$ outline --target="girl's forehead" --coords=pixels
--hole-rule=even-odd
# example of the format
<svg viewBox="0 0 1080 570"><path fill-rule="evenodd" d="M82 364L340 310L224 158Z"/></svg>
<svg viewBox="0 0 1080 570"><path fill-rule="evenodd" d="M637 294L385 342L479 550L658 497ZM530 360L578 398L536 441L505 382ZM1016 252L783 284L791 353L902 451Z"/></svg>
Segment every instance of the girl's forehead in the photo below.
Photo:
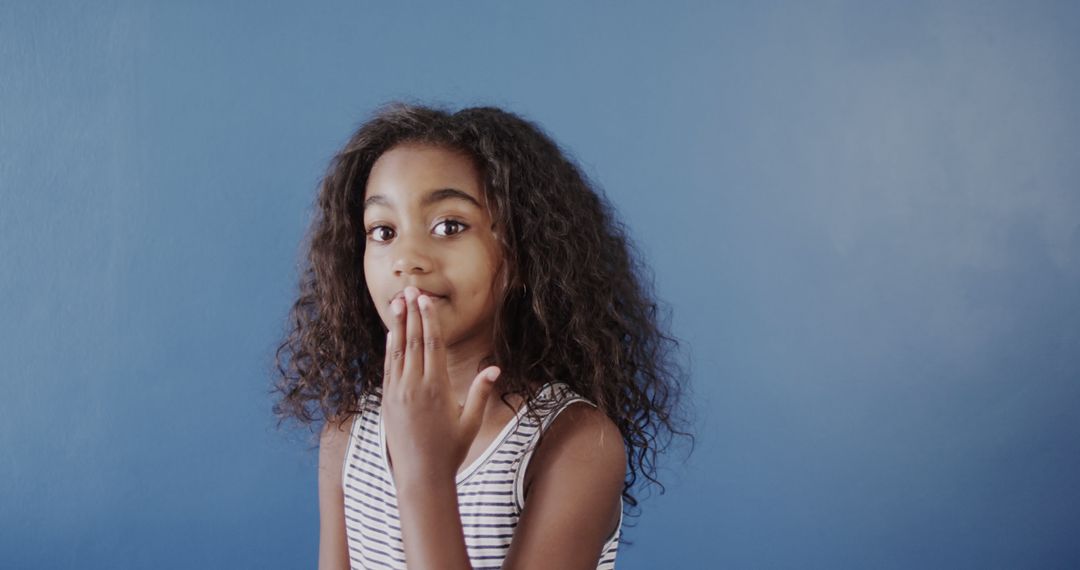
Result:
<svg viewBox="0 0 1080 570"><path fill-rule="evenodd" d="M413 144L397 145L381 155L371 167L364 193L364 209L382 207L393 209L404 208L416 208L421 210L434 205L452 201L457 205L476 208L487 213L486 203L481 176L471 157L462 151L428 144Z"/></svg>
<svg viewBox="0 0 1080 570"><path fill-rule="evenodd" d="M481 177L472 159L461 151L425 144L402 144L394 147L380 155L371 168L365 189L365 198L380 194L393 202L421 201L429 192L450 188L467 194L478 204L483 201Z"/></svg>

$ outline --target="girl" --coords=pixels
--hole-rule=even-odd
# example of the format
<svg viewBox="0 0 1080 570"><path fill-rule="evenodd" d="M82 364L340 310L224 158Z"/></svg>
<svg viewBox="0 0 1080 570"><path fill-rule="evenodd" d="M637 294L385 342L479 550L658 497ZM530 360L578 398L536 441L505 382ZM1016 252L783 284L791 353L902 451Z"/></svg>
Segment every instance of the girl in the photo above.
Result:
<svg viewBox="0 0 1080 570"><path fill-rule="evenodd" d="M614 568L625 504L638 505L630 491L639 473L654 481L658 436L680 434L673 414L685 375L672 357L679 343L662 331L651 294L620 224L579 170L535 124L493 107L471 108L452 113L420 106L391 104L362 126L335 158L321 187L300 294L290 313L291 331L277 351L278 417L323 424L319 446L320 568Z"/></svg>

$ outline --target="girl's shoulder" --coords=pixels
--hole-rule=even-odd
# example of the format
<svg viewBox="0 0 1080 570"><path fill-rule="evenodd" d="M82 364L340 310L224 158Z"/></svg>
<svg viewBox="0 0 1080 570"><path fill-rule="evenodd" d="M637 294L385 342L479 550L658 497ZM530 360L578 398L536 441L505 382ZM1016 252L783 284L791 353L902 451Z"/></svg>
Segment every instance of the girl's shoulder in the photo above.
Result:
<svg viewBox="0 0 1080 570"><path fill-rule="evenodd" d="M541 432L546 433L552 424L560 417L567 414L572 417L582 416L599 418L608 416L594 402L576 391L568 383L555 381L543 384L530 401L530 407L534 410L541 421Z"/></svg>
<svg viewBox="0 0 1080 570"><path fill-rule="evenodd" d="M528 552L513 552L514 560L553 557L553 567L586 557L616 536L622 520L622 493L628 459L621 432L613 420L600 408L565 385L548 386L544 400L553 404L549 413L544 418L544 429L531 459L525 467L520 528L541 538L523 541ZM577 545L590 553L580 553L564 547L568 544Z"/></svg>
<svg viewBox="0 0 1080 570"><path fill-rule="evenodd" d="M319 452L318 456L319 468L319 486L321 490L336 488L340 490L342 476L343 462L350 439L353 422L353 416L349 415L326 420L322 428L319 440ZM320 490L320 496L325 494Z"/></svg>
<svg viewBox="0 0 1080 570"><path fill-rule="evenodd" d="M550 381L539 385L539 387L535 388L535 393L531 401L535 405L547 408L561 407L575 401L581 400L595 406L592 402L574 390L568 383L560 381Z"/></svg>
<svg viewBox="0 0 1080 570"><path fill-rule="evenodd" d="M596 403L576 391L568 383L555 381L544 384L531 401L531 405L538 411L542 422L540 430L545 438L550 437L549 433L556 429L561 436L582 431L595 431L597 435L611 435L613 431L621 436L617 426Z"/></svg>
<svg viewBox="0 0 1080 570"><path fill-rule="evenodd" d="M613 420L592 401L575 391L567 384L561 382L547 383L532 403L539 409L540 423L536 448L525 472L525 488L529 488L535 478L553 465L558 469L597 469L611 473L618 472L620 481L625 474L627 458L621 432ZM580 459L588 457L589 461L572 461L559 464L559 458L565 458L566 454Z"/></svg>

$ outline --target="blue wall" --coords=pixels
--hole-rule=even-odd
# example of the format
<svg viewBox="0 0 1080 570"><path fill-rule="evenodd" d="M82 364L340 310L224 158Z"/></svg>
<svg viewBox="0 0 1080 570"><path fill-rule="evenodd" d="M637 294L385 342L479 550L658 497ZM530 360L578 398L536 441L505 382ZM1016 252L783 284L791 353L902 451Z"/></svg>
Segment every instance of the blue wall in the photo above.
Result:
<svg viewBox="0 0 1080 570"><path fill-rule="evenodd" d="M1080 8L1069 2L882 2L699 3L678 7L534 3L184 2L21 3L0 6L0 386L0 568L313 568L317 549L316 458L304 432L275 432L267 393L273 354L295 286L297 257L318 179L333 152L378 103L401 97L456 106L485 103L507 106L545 125L605 189L638 239L691 353L697 450L669 455L661 473L669 492L645 494L642 519L626 530L619 568L1059 568L1080 567L1080 105Z"/></svg>

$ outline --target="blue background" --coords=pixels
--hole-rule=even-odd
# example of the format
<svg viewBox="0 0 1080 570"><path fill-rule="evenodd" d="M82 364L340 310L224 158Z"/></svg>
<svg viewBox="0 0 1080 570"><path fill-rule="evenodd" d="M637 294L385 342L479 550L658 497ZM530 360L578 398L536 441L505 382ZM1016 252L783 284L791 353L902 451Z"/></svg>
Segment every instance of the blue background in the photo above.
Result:
<svg viewBox="0 0 1080 570"><path fill-rule="evenodd" d="M377 105L397 97L455 107L496 103L544 124L604 189L639 242L693 364L690 406L698 447L667 455L660 474L668 493L643 492L643 517L625 529L619 568L1063 568L1080 566L1080 105L1080 10L1074 2L691 2L661 7L660 3L254 2L4 2L0 11L0 462L0 568L314 568L317 550L316 458L307 431L276 431L270 412L273 350L282 335L317 183L333 152Z"/></svg>

